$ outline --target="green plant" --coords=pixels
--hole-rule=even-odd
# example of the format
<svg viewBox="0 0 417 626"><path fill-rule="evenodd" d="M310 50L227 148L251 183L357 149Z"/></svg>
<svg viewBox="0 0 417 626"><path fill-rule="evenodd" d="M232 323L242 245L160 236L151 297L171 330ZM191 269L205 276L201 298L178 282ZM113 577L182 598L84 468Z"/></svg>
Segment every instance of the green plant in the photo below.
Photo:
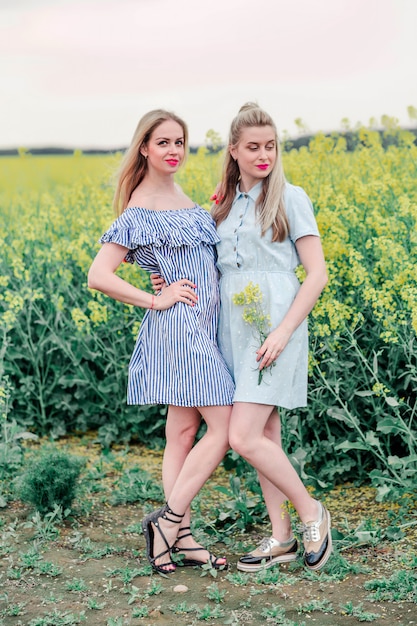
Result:
<svg viewBox="0 0 417 626"><path fill-rule="evenodd" d="M120 547L107 544L103 545L99 545L97 542L93 542L89 537L83 537L81 533L76 533L69 539L74 548L80 551L83 560L92 559L101 559L108 555L123 551Z"/></svg>
<svg viewBox="0 0 417 626"><path fill-rule="evenodd" d="M64 510L69 509L76 495L77 480L85 463L83 459L68 454L62 451L52 449L44 452L38 458L31 461L28 466L20 481L19 493L22 500L31 503L42 516L53 511L58 504Z"/></svg>
<svg viewBox="0 0 417 626"><path fill-rule="evenodd" d="M337 423L336 430L340 428L346 432L345 439L336 444L335 449L339 452L353 458L351 453L366 452L369 458L370 476L378 491L380 501L390 495L394 497L407 490L413 489L416 470L417 436L413 423L417 408L416 392L411 387L407 398L396 396L393 391L399 365L398 360L404 358L397 348L376 347L365 338L362 324L353 330L346 326L339 337L337 349L329 342L325 341L327 356L318 360L316 366L321 388L326 390L326 414ZM415 363L417 352L415 339L411 338L404 350L408 363L402 363L400 369L404 372L403 377L409 379L408 386L415 379L417 371ZM361 372L361 379L367 383L352 386L352 381L340 376L342 368L349 371ZM336 354L342 348L349 352L350 363L337 361ZM365 426L363 415L381 416L376 424L370 418ZM332 403L329 408L329 397Z"/></svg>
<svg viewBox="0 0 417 626"><path fill-rule="evenodd" d="M94 610L102 610L106 605L106 603L104 602L100 603L94 598L88 598L87 603L89 609Z"/></svg>
<svg viewBox="0 0 417 626"><path fill-rule="evenodd" d="M106 626L124 626L124 624L126 624L122 617L118 617L114 618L109 618L106 623Z"/></svg>
<svg viewBox="0 0 417 626"><path fill-rule="evenodd" d="M285 613L286 613L284 608L276 604L272 604L271 606L263 609L260 616L267 618L268 621L277 620L281 620L274 622L278 624L283 622L282 621L285 617Z"/></svg>
<svg viewBox="0 0 417 626"><path fill-rule="evenodd" d="M149 473L137 466L124 470L122 475L116 484L116 488L112 492L110 503L116 505L137 502L146 502L150 500L154 500L159 501L163 500L163 492L160 484L155 481L150 477Z"/></svg>
<svg viewBox="0 0 417 626"><path fill-rule="evenodd" d="M248 585L251 581L250 574L241 572L239 571L235 571L237 572L228 573L225 578L232 584L238 586L244 586Z"/></svg>
<svg viewBox="0 0 417 626"><path fill-rule="evenodd" d="M113 581L110 579L108 582L103 585L104 591L107 594L116 589L117 589L117 587L113 585Z"/></svg>
<svg viewBox="0 0 417 626"><path fill-rule="evenodd" d="M89 590L88 586L84 580L80 578L74 578L71 580L67 581L66 585L66 589L69 591L74 592L84 592Z"/></svg>
<svg viewBox="0 0 417 626"><path fill-rule="evenodd" d="M117 577L125 585L131 582L136 576L144 576L143 569L133 568L127 567L114 569L109 571L107 575L113 577Z"/></svg>
<svg viewBox="0 0 417 626"><path fill-rule="evenodd" d="M228 500L222 499L218 506L213 507L217 522L229 534L235 529L246 530L255 524L262 522L267 515L263 501L259 498L255 498L249 494L245 488L245 481L237 476L231 474L229 481L229 488L222 486L216 486L216 490L228 497Z"/></svg>
<svg viewBox="0 0 417 626"><path fill-rule="evenodd" d="M37 544L35 544L26 552L20 552L18 560L15 565L13 557L9 557L10 566L7 572L8 578L18 580L22 578L25 570L30 570L37 575L46 575L52 577L60 576L62 572L62 567L56 565L48 561L45 561L39 551Z"/></svg>
<svg viewBox="0 0 417 626"><path fill-rule="evenodd" d="M135 618L142 619L149 616L149 609L146 605L142 605L138 607L134 607L132 611L132 618Z"/></svg>
<svg viewBox="0 0 417 626"><path fill-rule="evenodd" d="M24 431L21 426L19 426L15 420L8 420L0 416L0 475L4 477L6 474L10 475L22 464L23 458L23 450L20 444L25 440L36 440L38 437L32 433ZM1 385L0 387L0 395L1 393Z"/></svg>
<svg viewBox="0 0 417 626"><path fill-rule="evenodd" d="M52 577L60 576L63 572L63 568L52 563L48 561L40 561L36 567L35 572L41 575L46 575Z"/></svg>
<svg viewBox="0 0 417 626"><path fill-rule="evenodd" d="M153 578L152 577L149 588L146 589L143 596L148 597L158 595L163 592L163 588L160 582L159 582Z"/></svg>
<svg viewBox="0 0 417 626"><path fill-rule="evenodd" d="M29 622L27 626L73 626L87 620L86 619L84 611L77 615L73 613L67 612L61 612L55 609L55 610L41 617L37 617L33 619Z"/></svg>
<svg viewBox="0 0 417 626"><path fill-rule="evenodd" d="M0 617L8 617L8 616L12 617L22 615L24 612L24 608L26 605L26 603L20 603L14 604L8 603L5 609L0 610ZM6 596L5 600L8 601L8 599Z"/></svg>
<svg viewBox="0 0 417 626"><path fill-rule="evenodd" d="M369 595L369 599L376 602L382 601L392 601L396 602L405 601L417 604L417 571L402 570L394 572L389 578L383 578L367 581L364 584L365 589L373 592Z"/></svg>
<svg viewBox="0 0 417 626"><path fill-rule="evenodd" d="M53 592L50 592L48 597L43 597L41 602L42 606L44 606L50 604L54 604L58 603L62 601L62 596L55 596Z"/></svg>
<svg viewBox="0 0 417 626"><path fill-rule="evenodd" d="M281 584L286 584L290 585L296 583L296 578L287 574L283 573L279 568L274 567L269 569L263 569L258 572L254 575L254 578L258 584L268 585Z"/></svg>
<svg viewBox="0 0 417 626"><path fill-rule="evenodd" d="M370 622L374 621L382 616L379 614L368 612L363 611L362 603L358 604L359 605L354 606L352 602L348 602L340 606L342 614L354 616L359 622Z"/></svg>
<svg viewBox="0 0 417 626"><path fill-rule="evenodd" d="M1 525L2 529L0 539L0 557L10 553L14 551L14 542L18 541L18 537L19 523L17 519L16 519L6 527L3 519Z"/></svg>
<svg viewBox="0 0 417 626"><path fill-rule="evenodd" d="M207 598L217 603L219 603L223 602L226 592L225 590L220 590L217 583L212 583L211 585L207 587Z"/></svg>
<svg viewBox="0 0 417 626"><path fill-rule="evenodd" d="M321 600L311 600L297 607L297 612L302 613L310 613L315 611L317 612L330 613L334 613L333 606L331 602L326 599Z"/></svg>
<svg viewBox="0 0 417 626"><path fill-rule="evenodd" d="M10 411L10 402L12 387L8 377L3 375L3 360L7 344L4 340L0 353L0 507L5 507L7 504L7 496L10 488L6 488L6 485L11 485L10 479L23 462L23 453L22 442L29 440L36 440L37 436L23 429L14 419L10 419L9 415Z"/></svg>
<svg viewBox="0 0 417 626"><path fill-rule="evenodd" d="M20 580L23 578L24 574L24 569L21 567L16 567L12 566L7 569L7 578L11 580Z"/></svg>
<svg viewBox="0 0 417 626"><path fill-rule="evenodd" d="M58 525L62 523L64 516L61 505L55 504L53 510L43 516L38 510L29 521L24 524L24 528L33 528L35 531L34 539L45 542L51 541L57 538L60 532Z"/></svg>
<svg viewBox="0 0 417 626"><path fill-rule="evenodd" d="M347 520L343 520L340 524L337 531L334 531L334 540L338 550L341 552L354 546L367 545L375 546L383 539L385 538L386 534L381 525L371 518L359 521L361 522L354 528L349 527Z"/></svg>
<svg viewBox="0 0 417 626"><path fill-rule="evenodd" d="M209 561L200 567L201 571L200 577L204 577L208 575L209 575L214 578L218 577L218 572L223 570L226 568L223 565L217 568L214 567L210 561Z"/></svg>
<svg viewBox="0 0 417 626"><path fill-rule="evenodd" d="M186 601L182 601L175 605L173 605L169 607L171 611L175 614L180 615L186 614L194 612L195 608L194 604L190 607Z"/></svg>
<svg viewBox="0 0 417 626"><path fill-rule="evenodd" d="M130 605L139 600L143 600L144 597L139 588L134 585L130 585L130 588L125 590L125 592L129 594L129 598L128 603Z"/></svg>
<svg viewBox="0 0 417 626"><path fill-rule="evenodd" d="M42 556L39 551L38 547L35 543L27 552L21 552L19 555L19 560L18 565L22 567L30 569L30 568L34 568L37 566L38 562L42 560Z"/></svg>
<svg viewBox="0 0 417 626"><path fill-rule="evenodd" d="M223 610L217 605L213 607L209 605L206 605L202 607L195 607L196 616L198 620L209 620L224 617L225 614Z"/></svg>

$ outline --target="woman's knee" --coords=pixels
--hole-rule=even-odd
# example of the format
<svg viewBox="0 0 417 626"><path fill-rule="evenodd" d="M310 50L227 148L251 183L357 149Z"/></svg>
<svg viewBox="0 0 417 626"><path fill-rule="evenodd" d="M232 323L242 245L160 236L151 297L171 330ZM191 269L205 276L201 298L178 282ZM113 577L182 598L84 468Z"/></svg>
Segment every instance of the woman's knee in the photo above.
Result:
<svg viewBox="0 0 417 626"><path fill-rule="evenodd" d="M173 432L171 431L169 435L167 433L167 442L173 443L177 446L188 449L190 449L194 444L198 430L198 427L189 426L186 428L179 428Z"/></svg>
<svg viewBox="0 0 417 626"><path fill-rule="evenodd" d="M229 448L229 435L228 428L225 428L222 424L222 427L211 426L207 426L207 430L204 436L207 437L207 440L210 440L211 444L217 447L221 447L227 449Z"/></svg>
<svg viewBox="0 0 417 626"><path fill-rule="evenodd" d="M248 440L242 432L236 431L235 432L232 428L229 433L229 444L232 449L238 454L243 457L246 458L250 452L250 445Z"/></svg>
<svg viewBox="0 0 417 626"><path fill-rule="evenodd" d="M167 421L166 428L166 441L167 445L171 445L189 450L194 444L200 424L200 420L196 419L185 420L181 419L171 419Z"/></svg>

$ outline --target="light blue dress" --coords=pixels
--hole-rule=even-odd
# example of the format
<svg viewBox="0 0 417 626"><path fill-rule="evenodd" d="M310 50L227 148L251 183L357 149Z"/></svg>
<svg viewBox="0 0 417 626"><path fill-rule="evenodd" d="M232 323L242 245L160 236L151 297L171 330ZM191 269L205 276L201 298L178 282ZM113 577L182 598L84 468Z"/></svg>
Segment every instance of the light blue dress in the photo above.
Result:
<svg viewBox="0 0 417 626"><path fill-rule="evenodd" d="M308 235L320 236L318 230L311 201L302 188L286 183L284 201L290 228L289 236L282 242L272 242L272 230L267 231L263 238L255 213L255 203L261 191L262 183L258 183L249 193L241 193L238 188L229 216L217 228L220 241L217 245L221 306L218 335L219 347L234 378L236 386L234 401L266 404L291 409L307 405L308 342L307 319L296 329L286 347L276 361L276 365L265 371L262 381L258 385L258 367L256 353L259 343L253 326L245 322L242 317L243 307L233 303L234 294L242 292L250 282L260 286L263 296L263 310L270 316L271 330L277 327L289 309L300 287L294 270L300 263L295 244L298 238Z"/></svg>
<svg viewBox="0 0 417 626"><path fill-rule="evenodd" d="M219 297L218 272L215 263L215 245L219 240L212 217L204 208L197 205L190 209L155 211L139 207L127 208L101 238L101 242L114 242L129 249L125 260L139 265L147 271L158 273L165 278L167 284L186 278L197 285L198 303L193 307L180 302L166 310L148 310L143 319L129 366L127 404L167 404L189 407L196 407L231 404L234 391L234 383L217 345L216 337L220 304Z"/></svg>

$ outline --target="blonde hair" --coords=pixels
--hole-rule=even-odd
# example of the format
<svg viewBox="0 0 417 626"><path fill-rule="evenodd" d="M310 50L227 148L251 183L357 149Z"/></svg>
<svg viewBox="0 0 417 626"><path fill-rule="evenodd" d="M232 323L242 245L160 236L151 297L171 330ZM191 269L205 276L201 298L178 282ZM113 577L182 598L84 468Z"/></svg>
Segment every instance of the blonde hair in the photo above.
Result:
<svg viewBox="0 0 417 626"><path fill-rule="evenodd" d="M186 123L180 118L172 112L161 109L157 109L146 113L140 120L138 124L129 147L125 153L116 176L116 187L113 199L113 206L116 214L120 215L126 207L133 191L143 180L147 171L147 160L141 151L143 147L147 145L152 134L157 127L165 121L172 120L178 123L181 127L183 131L184 145L184 153L187 154L188 142L188 129Z"/></svg>
<svg viewBox="0 0 417 626"><path fill-rule="evenodd" d="M223 166L222 181L217 192L218 202L212 209L212 215L216 223L219 224L226 219L231 209L236 192L236 187L240 178L240 172L238 164L232 157L229 148L236 147L240 140L243 129L251 127L271 126L275 133L276 149L277 153L275 163L270 173L262 182L262 190L256 204L256 209L261 227L262 237L271 226L272 228L272 241L282 241L288 236L289 228L283 200L285 180L277 131L276 127L271 117L255 103L249 102L242 106L231 124L229 135L229 144L226 152Z"/></svg>

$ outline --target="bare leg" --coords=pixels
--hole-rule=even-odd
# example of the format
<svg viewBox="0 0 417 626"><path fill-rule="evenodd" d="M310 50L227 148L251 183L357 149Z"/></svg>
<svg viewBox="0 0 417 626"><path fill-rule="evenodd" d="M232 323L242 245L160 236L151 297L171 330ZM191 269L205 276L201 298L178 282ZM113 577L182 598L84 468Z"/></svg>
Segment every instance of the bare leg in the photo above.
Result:
<svg viewBox="0 0 417 626"><path fill-rule="evenodd" d="M272 536L280 542L285 542L289 540L292 535L290 517L285 506L287 499L286 495L271 482L258 470L258 477L262 490L267 510L270 518L272 529ZM281 424L278 412L275 408L271 413L266 424L264 431L264 436L282 448L281 437Z"/></svg>
<svg viewBox="0 0 417 626"><path fill-rule="evenodd" d="M207 425L207 431L188 454L169 495L169 505L173 512L181 517L187 510L192 500L222 460L229 447L228 438L229 421L231 410L230 406L203 407L199 409ZM158 522L170 546L174 545L180 525L172 522L167 519L160 518ZM157 555L165 550L166 546L159 532L154 532L153 554ZM166 562L166 556L155 561L156 566Z"/></svg>
<svg viewBox="0 0 417 626"><path fill-rule="evenodd" d="M201 414L196 408L186 407L169 406L166 425L166 446L164 452L162 468L162 477L166 501L169 501L172 489L187 457L193 446L201 421ZM205 557L201 550L202 546L196 542L191 534L190 525L190 508L189 506L179 527L178 539L174 546L180 551L185 549L188 558L203 559ZM190 553L196 549L196 554Z"/></svg>
<svg viewBox="0 0 417 626"><path fill-rule="evenodd" d="M233 407L230 423L230 446L251 464L259 472L289 499L295 507L302 522L306 523L316 519L318 510L317 501L311 497L280 445L265 436L265 429L274 407L267 405L237 402Z"/></svg>
<svg viewBox="0 0 417 626"><path fill-rule="evenodd" d="M164 452L162 467L162 478L165 496L166 500L168 501L173 487L186 459L194 444L196 435L201 422L201 416L199 412L196 408L169 406L168 410L166 426L166 444ZM188 508L182 521L181 526L190 526L190 509Z"/></svg>
<svg viewBox="0 0 417 626"><path fill-rule="evenodd" d="M168 410L166 426L166 446L164 452L162 468L162 478L166 500L168 501L174 484L187 456L194 444L196 435L201 422L201 415L196 408L170 406ZM258 471L259 481L262 489L272 528L272 536L279 541L283 542L289 539L291 535L290 519L285 507L286 496ZM281 426L278 412L274 408L266 424L264 432L265 436L281 447ZM190 538L181 542L177 542L178 546L183 548L202 547ZM181 524L181 528L190 526L190 510L188 508Z"/></svg>

